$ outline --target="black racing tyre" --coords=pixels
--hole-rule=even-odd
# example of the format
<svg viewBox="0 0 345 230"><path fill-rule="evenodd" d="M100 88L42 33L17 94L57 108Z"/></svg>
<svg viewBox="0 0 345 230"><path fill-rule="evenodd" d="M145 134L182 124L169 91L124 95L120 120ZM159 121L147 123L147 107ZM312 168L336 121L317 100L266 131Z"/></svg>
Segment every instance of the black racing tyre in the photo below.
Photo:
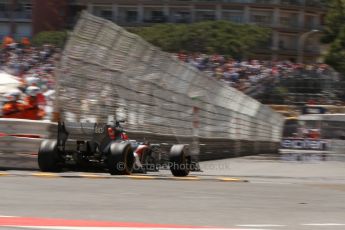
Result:
<svg viewBox="0 0 345 230"><path fill-rule="evenodd" d="M189 166L190 160L187 155L187 152L184 145L173 145L170 151L169 156L169 160L170 170L174 176L179 177L184 177L188 175L190 170L189 171Z"/></svg>
<svg viewBox="0 0 345 230"><path fill-rule="evenodd" d="M46 172L57 172L61 170L62 162L59 152L57 148L57 141L55 140L44 140L41 144L38 153L38 164L41 171Z"/></svg>
<svg viewBox="0 0 345 230"><path fill-rule="evenodd" d="M115 142L110 145L107 162L107 167L111 175L127 175L131 174L133 168L134 160L133 150L132 149L130 143L126 142Z"/></svg>

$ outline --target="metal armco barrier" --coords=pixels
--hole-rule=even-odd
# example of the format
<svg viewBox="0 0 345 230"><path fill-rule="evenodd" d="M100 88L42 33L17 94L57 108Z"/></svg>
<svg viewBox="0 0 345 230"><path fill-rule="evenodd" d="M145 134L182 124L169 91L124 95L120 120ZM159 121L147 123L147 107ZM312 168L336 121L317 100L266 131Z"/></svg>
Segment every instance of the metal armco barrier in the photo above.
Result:
<svg viewBox="0 0 345 230"><path fill-rule="evenodd" d="M0 137L0 167L37 168L36 159L36 155L43 138L56 138L57 123L50 122L26 120L12 119L0 119L0 133L7 134ZM200 154L199 158L201 161L206 160L220 159L224 158L241 156L265 152L266 153L271 153L276 151L277 147L275 143L265 142L256 142L236 140L231 140L219 138L199 138ZM139 141L148 140L152 143L156 143L160 144L162 152L161 161L165 162L168 158L167 154L173 144L177 142L189 145L192 141L192 137L188 136L180 136L161 134L154 134L146 132L128 132L129 138ZM17 134L24 135L33 134L42 136L40 138L34 138L16 137ZM15 163L9 163L12 159Z"/></svg>
<svg viewBox="0 0 345 230"><path fill-rule="evenodd" d="M279 144L271 142L266 142L256 141L258 142L235 140L231 140L219 138L199 138L200 152L199 159L200 161L222 159L224 158L237 157L262 153L276 153L278 148L279 148ZM168 158L167 154L173 144L182 143L188 145L192 142L192 137L186 136L180 136L168 135L156 134L141 132L128 132L130 139L135 139L140 141L146 139L153 143L158 143L161 145L162 155L162 161L166 161Z"/></svg>

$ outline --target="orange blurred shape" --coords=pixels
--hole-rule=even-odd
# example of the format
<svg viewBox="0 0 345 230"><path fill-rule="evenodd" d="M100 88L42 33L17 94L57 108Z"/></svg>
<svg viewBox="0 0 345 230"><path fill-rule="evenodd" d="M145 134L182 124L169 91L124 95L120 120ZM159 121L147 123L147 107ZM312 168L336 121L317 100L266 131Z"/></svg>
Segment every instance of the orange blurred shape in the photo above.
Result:
<svg viewBox="0 0 345 230"><path fill-rule="evenodd" d="M24 37L23 37L21 41L22 45L26 46L30 46L31 44L30 40L28 39L30 38Z"/></svg>
<svg viewBox="0 0 345 230"><path fill-rule="evenodd" d="M14 43L13 37L12 39L10 36L5 36L3 40L3 45L6 46L10 45L10 44Z"/></svg>

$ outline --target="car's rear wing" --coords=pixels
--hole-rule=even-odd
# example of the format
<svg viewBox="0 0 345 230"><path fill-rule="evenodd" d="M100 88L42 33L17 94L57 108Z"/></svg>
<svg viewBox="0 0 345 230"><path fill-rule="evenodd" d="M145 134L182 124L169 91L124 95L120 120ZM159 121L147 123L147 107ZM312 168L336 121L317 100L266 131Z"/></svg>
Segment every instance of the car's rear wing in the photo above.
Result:
<svg viewBox="0 0 345 230"><path fill-rule="evenodd" d="M63 148L66 144L67 141L89 141L96 142L100 143L108 134L107 129L111 126L105 123L95 123L83 122L85 123L77 122L59 122L58 125L58 133L57 137L58 141L58 147Z"/></svg>

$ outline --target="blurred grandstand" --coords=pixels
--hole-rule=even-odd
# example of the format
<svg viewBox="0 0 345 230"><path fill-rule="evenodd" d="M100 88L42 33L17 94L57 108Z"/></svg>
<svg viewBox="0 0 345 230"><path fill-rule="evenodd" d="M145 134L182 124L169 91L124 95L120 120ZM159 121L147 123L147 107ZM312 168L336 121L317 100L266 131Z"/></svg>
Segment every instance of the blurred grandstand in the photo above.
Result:
<svg viewBox="0 0 345 230"><path fill-rule="evenodd" d="M190 54L180 53L176 55L180 58L179 59L188 63L211 76L241 91L265 104L289 105L294 106L302 106L308 104L337 105L344 105L345 101L345 82L343 77L329 66L322 63L313 63L307 64L293 63L289 61L280 61L276 62L268 61L251 60L247 61L237 61L232 59L228 59L221 55Z"/></svg>
<svg viewBox="0 0 345 230"><path fill-rule="evenodd" d="M276 105L287 105L285 106L271 106L275 109L288 116L297 115L300 106L308 104L317 104L339 106L345 106L345 83L344 78L337 73L330 66L321 63L303 64L293 63L289 61L264 61L258 60L238 61L218 54L212 55L208 55L199 53L187 54L182 52L175 55L181 60L206 73L207 75L217 79L227 85L235 88L256 99L265 104ZM50 97L54 89L55 80L53 72L60 55L60 50L50 45L39 47L25 46L14 42L3 47L0 52L0 56L1 70L18 77L18 80L22 83L19 87L24 96L27 87L33 85L37 86L41 88L41 93ZM332 107L331 111L339 112L336 107Z"/></svg>
<svg viewBox="0 0 345 230"><path fill-rule="evenodd" d="M340 75L327 65L323 64L314 64L310 65L298 65L297 68L282 70L277 78L272 82L266 82L264 90L261 94L252 95L254 96L264 103L269 104L277 104L300 105L310 104L311 105L315 104L330 105L344 105L345 99L344 89L345 87L345 81Z"/></svg>

